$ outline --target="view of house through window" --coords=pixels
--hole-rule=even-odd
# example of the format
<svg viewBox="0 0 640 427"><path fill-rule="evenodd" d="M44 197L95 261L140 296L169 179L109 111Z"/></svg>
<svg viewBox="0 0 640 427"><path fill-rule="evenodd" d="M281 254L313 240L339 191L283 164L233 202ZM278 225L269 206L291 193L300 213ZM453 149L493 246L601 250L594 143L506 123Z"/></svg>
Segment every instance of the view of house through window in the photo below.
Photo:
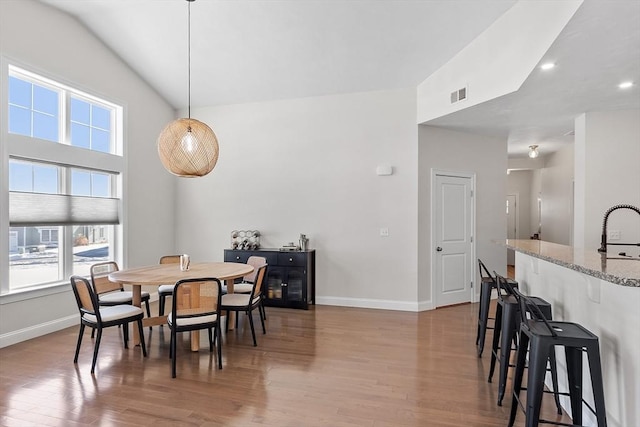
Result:
<svg viewBox="0 0 640 427"><path fill-rule="evenodd" d="M117 186L122 170L96 170L78 162L79 155L67 164L60 162L60 157L55 155L55 146L66 145L82 151L82 157L89 161L95 153L116 155L121 140L118 107L62 85L14 68L10 66L8 86L8 139L17 138L21 145L38 144L54 154L50 160L24 157L18 150L10 150L8 163L9 211L9 290L65 281L73 274L88 275L90 264L115 258L116 232L119 196ZM114 207L112 213L93 215L98 201L107 199Z"/></svg>

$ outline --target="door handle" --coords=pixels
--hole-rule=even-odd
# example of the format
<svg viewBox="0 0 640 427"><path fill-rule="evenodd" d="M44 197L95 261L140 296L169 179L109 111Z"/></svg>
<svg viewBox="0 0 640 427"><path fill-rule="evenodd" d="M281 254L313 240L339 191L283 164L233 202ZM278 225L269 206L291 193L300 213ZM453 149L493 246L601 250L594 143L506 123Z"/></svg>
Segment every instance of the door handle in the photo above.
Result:
<svg viewBox="0 0 640 427"><path fill-rule="evenodd" d="M441 252L442 250L442 248L438 246L436 249L436 251Z"/></svg>

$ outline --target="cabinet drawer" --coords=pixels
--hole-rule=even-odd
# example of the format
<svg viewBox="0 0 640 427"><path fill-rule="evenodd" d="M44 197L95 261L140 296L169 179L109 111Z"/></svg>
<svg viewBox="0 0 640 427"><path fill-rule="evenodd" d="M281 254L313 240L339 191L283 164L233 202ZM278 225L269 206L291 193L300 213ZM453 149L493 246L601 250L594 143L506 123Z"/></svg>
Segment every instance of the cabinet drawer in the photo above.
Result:
<svg viewBox="0 0 640 427"><path fill-rule="evenodd" d="M278 253L278 260L277 265L282 266L306 266L306 253L283 252L285 253Z"/></svg>
<svg viewBox="0 0 640 427"><path fill-rule="evenodd" d="M247 263L248 258L251 256L257 256L265 258L268 265L275 265L277 262L277 253L265 251L257 251L235 250L224 250L224 261L226 262Z"/></svg>

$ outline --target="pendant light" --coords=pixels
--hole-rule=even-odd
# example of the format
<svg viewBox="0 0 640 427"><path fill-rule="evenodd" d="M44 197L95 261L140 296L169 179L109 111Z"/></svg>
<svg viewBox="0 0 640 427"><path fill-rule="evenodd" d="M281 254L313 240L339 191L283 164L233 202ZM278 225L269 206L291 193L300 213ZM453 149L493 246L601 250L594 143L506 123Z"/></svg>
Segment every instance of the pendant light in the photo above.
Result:
<svg viewBox="0 0 640 427"><path fill-rule="evenodd" d="M530 147L529 145L530 152L529 150L528 156L533 159L533 158L537 158L539 155L539 153L537 149L538 145L531 145Z"/></svg>
<svg viewBox="0 0 640 427"><path fill-rule="evenodd" d="M216 135L208 125L191 117L191 2L196 0L186 0L188 4L188 118L181 118L173 121L166 126L160 134L157 141L158 153L163 166L172 174L182 177L198 177L206 175L213 170L217 162L219 153L219 147Z"/></svg>

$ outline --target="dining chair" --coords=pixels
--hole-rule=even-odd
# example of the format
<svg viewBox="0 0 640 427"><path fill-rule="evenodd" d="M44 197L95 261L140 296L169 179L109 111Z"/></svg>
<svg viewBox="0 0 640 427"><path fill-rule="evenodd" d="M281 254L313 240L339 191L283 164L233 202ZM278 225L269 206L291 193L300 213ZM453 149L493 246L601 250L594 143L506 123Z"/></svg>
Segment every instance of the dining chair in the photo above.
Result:
<svg viewBox="0 0 640 427"><path fill-rule="evenodd" d="M95 293L98 297L99 304L102 306L112 306L124 304L133 304L133 295L132 291L126 291L121 283L110 282L107 276L111 273L119 270L118 264L113 261L94 264L90 267L91 280ZM150 294L143 290L141 296L141 301L145 303L146 309L147 317L151 317L149 304Z"/></svg>
<svg viewBox="0 0 640 427"><path fill-rule="evenodd" d="M80 327L74 359L74 363L77 363L82 340L86 326L91 327L93 332L97 330L97 335L94 348L91 370L92 375L94 373L103 329L109 327L119 325L123 325L123 335L124 347L128 349L128 324L131 322L137 322L140 338L140 343L144 357L147 357L142 324L144 314L141 308L125 304L110 306L100 306L97 295L88 280L80 276L71 276L70 281L73 292L75 296L80 314Z"/></svg>
<svg viewBox="0 0 640 427"><path fill-rule="evenodd" d="M249 294L239 294L241 293L226 294L222 296L222 304L221 311L226 311L228 320L231 311L240 312L245 312L249 320L254 346L257 346L255 331L253 320L252 313L255 308L259 309L261 324L262 324L263 334L266 334L263 311L264 312L262 293L262 289L266 272L267 265L263 265L257 269L255 281ZM228 332L229 323L227 319L226 329Z"/></svg>
<svg viewBox="0 0 640 427"><path fill-rule="evenodd" d="M221 297L222 293L221 282L216 278L196 278L180 280L174 286L171 312L167 318L167 323L171 331L170 354L171 360L172 379L176 377L177 341L177 333L204 329L208 329L210 353L214 351L212 346L217 345L218 368L222 370L222 342L220 324Z"/></svg>
<svg viewBox="0 0 640 427"><path fill-rule="evenodd" d="M247 260L247 265L250 265L255 268L252 272L244 276L239 283L234 283L234 293L247 293L247 294L251 292L257 275L257 271L261 266L267 265L267 261L265 257L254 256L250 256ZM226 285L222 288L226 293Z"/></svg>
<svg viewBox="0 0 640 427"><path fill-rule="evenodd" d="M247 264L255 268L252 272L244 276L239 283L234 283L234 293L247 294L251 293L257 274L258 269L263 266L267 265L267 261L265 257L254 256L250 256L247 260ZM266 311L263 304L261 308L261 315L265 321L266 319ZM226 286L223 286L223 294L227 292ZM264 297L265 297L264 292L261 295L264 302ZM236 318L236 327L237 325L237 316Z"/></svg>
<svg viewBox="0 0 640 427"><path fill-rule="evenodd" d="M166 284L158 286L159 308L159 316L163 316L165 311L166 298L173 295L173 291L175 284ZM181 255L170 255L166 256L162 256L159 261L159 264L179 264Z"/></svg>

